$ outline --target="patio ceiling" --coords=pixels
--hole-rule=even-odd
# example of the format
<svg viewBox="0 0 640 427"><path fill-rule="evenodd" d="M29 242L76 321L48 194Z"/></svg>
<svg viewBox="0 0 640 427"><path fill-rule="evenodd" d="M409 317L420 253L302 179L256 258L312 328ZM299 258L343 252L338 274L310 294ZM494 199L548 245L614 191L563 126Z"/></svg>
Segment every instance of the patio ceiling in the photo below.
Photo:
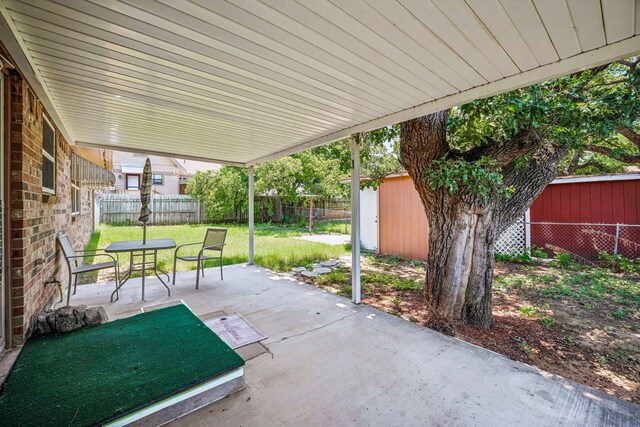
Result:
<svg viewBox="0 0 640 427"><path fill-rule="evenodd" d="M640 52L640 0L268 0L190 1L112 0L80 1L1 0L0 37L69 142L80 145L191 158L247 166L345 137L355 132L374 129L455 105Z"/></svg>

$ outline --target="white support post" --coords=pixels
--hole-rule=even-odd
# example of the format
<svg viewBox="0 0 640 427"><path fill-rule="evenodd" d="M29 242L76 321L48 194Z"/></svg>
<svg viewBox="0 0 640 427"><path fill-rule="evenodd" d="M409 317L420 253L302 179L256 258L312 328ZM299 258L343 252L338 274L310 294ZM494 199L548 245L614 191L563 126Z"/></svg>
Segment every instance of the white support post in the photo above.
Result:
<svg viewBox="0 0 640 427"><path fill-rule="evenodd" d="M351 234L352 256L352 301L356 304L361 304L361 285L360 262L360 246L361 242L360 235L360 167L359 144L359 138L355 136L351 136L351 155L352 159L351 182Z"/></svg>
<svg viewBox="0 0 640 427"><path fill-rule="evenodd" d="M528 210L525 213L524 220L525 224L524 232L525 230L525 253L531 254L531 222L530 209L526 209Z"/></svg>
<svg viewBox="0 0 640 427"><path fill-rule="evenodd" d="M248 253L249 265L254 265L254 167L250 166L248 169L249 186L248 193L249 191L248 199L248 216L249 238L248 236L249 244Z"/></svg>

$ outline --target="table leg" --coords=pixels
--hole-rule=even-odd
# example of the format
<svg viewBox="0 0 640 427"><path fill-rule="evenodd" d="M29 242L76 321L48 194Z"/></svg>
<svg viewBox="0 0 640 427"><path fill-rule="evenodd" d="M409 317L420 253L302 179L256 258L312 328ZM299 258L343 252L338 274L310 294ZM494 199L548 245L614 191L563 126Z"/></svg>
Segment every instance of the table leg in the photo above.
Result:
<svg viewBox="0 0 640 427"><path fill-rule="evenodd" d="M159 269L157 265L157 252L159 251L155 251L154 254L154 272L156 276L163 285L167 290L168 292L168 296L170 296L170 289L167 284L163 281L158 272L159 271L169 277L168 274Z"/></svg>
<svg viewBox="0 0 640 427"><path fill-rule="evenodd" d="M111 302L113 302L113 296L117 294L124 284L125 283L129 280L132 274L133 262L133 252L130 252L130 258L129 269L120 277L120 281L116 289L111 295ZM118 269L120 265L118 253L116 251L116 255L118 262ZM118 297L116 300L119 300L119 295Z"/></svg>
<svg viewBox="0 0 640 427"><path fill-rule="evenodd" d="M146 260L146 252L144 249L142 252L142 299L144 302L145 298L145 280Z"/></svg>

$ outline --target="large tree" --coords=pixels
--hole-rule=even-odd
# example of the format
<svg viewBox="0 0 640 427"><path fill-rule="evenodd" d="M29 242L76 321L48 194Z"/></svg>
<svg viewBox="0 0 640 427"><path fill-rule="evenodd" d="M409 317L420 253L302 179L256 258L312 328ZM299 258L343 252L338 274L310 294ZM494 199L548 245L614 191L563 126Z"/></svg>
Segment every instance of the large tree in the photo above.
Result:
<svg viewBox="0 0 640 427"><path fill-rule="evenodd" d="M402 123L400 127L400 162L412 178L423 204L430 225L428 264L426 275L425 296L432 315L431 326L450 331L455 322L463 322L485 328L491 325L491 292L493 276L495 240L509 225L522 216L533 201L559 173L559 164L567 157L565 170L574 170L595 162L594 156L608 156L619 162L636 163L640 161L638 123L640 104L638 94L640 78L639 59L636 57L435 113Z"/></svg>

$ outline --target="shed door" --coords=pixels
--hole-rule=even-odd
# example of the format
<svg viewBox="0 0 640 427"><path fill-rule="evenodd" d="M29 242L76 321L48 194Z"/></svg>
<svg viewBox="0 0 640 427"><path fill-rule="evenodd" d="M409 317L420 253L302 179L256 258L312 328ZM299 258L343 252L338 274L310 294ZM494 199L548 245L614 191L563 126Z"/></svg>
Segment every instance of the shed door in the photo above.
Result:
<svg viewBox="0 0 640 427"><path fill-rule="evenodd" d="M360 216L361 218L361 242L363 247L367 249L377 251L378 249L378 196L377 191L370 188L365 188L360 192L361 204Z"/></svg>

